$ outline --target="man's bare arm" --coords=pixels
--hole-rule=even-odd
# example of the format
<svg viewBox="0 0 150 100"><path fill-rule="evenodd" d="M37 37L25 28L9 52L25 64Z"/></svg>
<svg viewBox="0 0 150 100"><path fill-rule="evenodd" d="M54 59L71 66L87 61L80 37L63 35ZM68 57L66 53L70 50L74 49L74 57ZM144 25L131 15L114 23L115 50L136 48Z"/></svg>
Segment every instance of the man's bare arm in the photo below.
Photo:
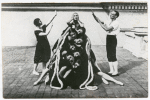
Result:
<svg viewBox="0 0 150 100"><path fill-rule="evenodd" d="M99 23L105 24L104 23L103 21L102 21L97 17L96 16L92 10L92 14L95 20Z"/></svg>

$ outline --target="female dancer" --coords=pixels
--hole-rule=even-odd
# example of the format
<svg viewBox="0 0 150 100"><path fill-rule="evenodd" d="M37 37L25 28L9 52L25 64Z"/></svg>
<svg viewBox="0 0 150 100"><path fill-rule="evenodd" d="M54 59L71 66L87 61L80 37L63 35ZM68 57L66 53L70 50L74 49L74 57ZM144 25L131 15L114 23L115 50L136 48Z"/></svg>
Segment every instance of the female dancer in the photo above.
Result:
<svg viewBox="0 0 150 100"><path fill-rule="evenodd" d="M91 44L90 39L86 36L85 31L85 27L84 29L83 25L79 19L79 15L76 13L73 14L73 19L69 22L68 23L69 27L64 31L62 35L58 40L53 48L54 53L52 58L51 58L49 66L44 70L39 79L35 82L34 81L34 85L37 85L46 74L47 73L52 74L52 76L49 75L48 77L50 77L50 87L57 89L62 89L68 87L66 86L71 86L69 87L73 88L85 89L94 90L98 88L96 86L92 86L92 84L94 77L94 73L100 76L105 84L109 84L107 80L111 81L122 86L123 84L122 82L118 81L106 74L101 71L96 62L96 59L94 54L91 48ZM46 82L48 82L47 79Z"/></svg>
<svg viewBox="0 0 150 100"><path fill-rule="evenodd" d="M34 32L37 39L37 43L35 52L34 61L34 65L33 74L38 75L40 74L36 71L36 70L39 63L42 62L43 67L43 71L46 67L46 64L49 60L51 55L50 51L50 47L49 42L47 38L47 36L50 32L53 25L51 26L50 30L47 31L46 29L56 16L57 14L55 10L55 14L51 20L47 25L42 25L42 23L40 19L38 18L37 17L34 21L34 26L35 24L36 28Z"/></svg>

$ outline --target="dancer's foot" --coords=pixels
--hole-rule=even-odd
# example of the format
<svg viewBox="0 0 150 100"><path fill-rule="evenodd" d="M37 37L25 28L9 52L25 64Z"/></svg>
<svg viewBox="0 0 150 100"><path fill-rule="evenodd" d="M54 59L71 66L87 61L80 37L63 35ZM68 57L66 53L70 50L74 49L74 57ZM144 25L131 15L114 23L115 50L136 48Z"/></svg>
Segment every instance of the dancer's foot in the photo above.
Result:
<svg viewBox="0 0 150 100"><path fill-rule="evenodd" d="M99 88L96 86L87 86L86 89L91 90L97 90Z"/></svg>
<svg viewBox="0 0 150 100"><path fill-rule="evenodd" d="M103 83L108 85L109 84L108 81L103 78L102 77L102 81L105 82Z"/></svg>
<svg viewBox="0 0 150 100"><path fill-rule="evenodd" d="M33 85L35 86L39 84L39 81L36 81L36 83L35 81Z"/></svg>
<svg viewBox="0 0 150 100"><path fill-rule="evenodd" d="M49 75L47 75L45 80L45 84L46 86L49 81Z"/></svg>
<svg viewBox="0 0 150 100"><path fill-rule="evenodd" d="M125 85L121 82L119 81L117 82L115 83L121 86L123 86Z"/></svg>
<svg viewBox="0 0 150 100"><path fill-rule="evenodd" d="M114 72L113 74L112 72L112 76L118 76L119 75L118 72Z"/></svg>
<svg viewBox="0 0 150 100"><path fill-rule="evenodd" d="M110 71L109 73L108 71L108 74L112 74L113 72L114 71Z"/></svg>
<svg viewBox="0 0 150 100"><path fill-rule="evenodd" d="M39 75L39 73L35 71L33 71L34 76L35 75Z"/></svg>

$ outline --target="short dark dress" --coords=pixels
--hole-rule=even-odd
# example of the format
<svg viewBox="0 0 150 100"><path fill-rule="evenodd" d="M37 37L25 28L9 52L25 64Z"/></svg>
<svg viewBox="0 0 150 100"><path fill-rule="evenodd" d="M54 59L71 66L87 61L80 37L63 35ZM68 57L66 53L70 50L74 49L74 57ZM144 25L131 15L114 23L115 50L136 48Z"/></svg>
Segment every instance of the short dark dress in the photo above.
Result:
<svg viewBox="0 0 150 100"><path fill-rule="evenodd" d="M50 50L50 45L48 41L47 36L39 36L39 33L44 31L43 30L42 28L42 30L38 29L40 30L35 30L35 35L37 40L36 51L35 49L34 63L38 63L43 62L47 63L49 60L51 55Z"/></svg>

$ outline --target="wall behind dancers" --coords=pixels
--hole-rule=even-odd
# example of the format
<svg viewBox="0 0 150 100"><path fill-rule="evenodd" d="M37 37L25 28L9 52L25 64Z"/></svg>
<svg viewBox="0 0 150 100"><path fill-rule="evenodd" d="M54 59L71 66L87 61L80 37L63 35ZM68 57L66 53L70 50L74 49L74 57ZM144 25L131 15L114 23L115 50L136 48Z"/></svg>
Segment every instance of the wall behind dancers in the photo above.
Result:
<svg viewBox="0 0 150 100"><path fill-rule="evenodd" d="M43 23L47 23L51 18L53 15L54 11L33 11L35 12L29 11L26 12L22 11L2 11L1 14L1 26L2 32L1 30L2 42L2 46L35 46L36 42L36 39L34 34L34 30L35 26L33 25L33 21L35 18L39 18L41 19ZM80 20L84 23L86 29L86 33L90 38L93 46L94 45L105 45L106 40L105 33L106 33L95 21L90 10L85 12L83 11L76 11L79 15L80 16ZM120 16L118 19L121 28L144 27L148 27L148 15L147 13L137 12L120 12ZM70 20L72 15L75 12L73 11L59 11L58 9L57 14L58 14L54 21L53 20L53 25L54 25L51 32L48 36L49 41L52 46L58 38L62 32L67 26L66 22ZM95 11L96 15L103 20L107 20L107 14L103 11ZM123 41L122 34L124 34L125 33L120 33L118 36L118 46Z"/></svg>

